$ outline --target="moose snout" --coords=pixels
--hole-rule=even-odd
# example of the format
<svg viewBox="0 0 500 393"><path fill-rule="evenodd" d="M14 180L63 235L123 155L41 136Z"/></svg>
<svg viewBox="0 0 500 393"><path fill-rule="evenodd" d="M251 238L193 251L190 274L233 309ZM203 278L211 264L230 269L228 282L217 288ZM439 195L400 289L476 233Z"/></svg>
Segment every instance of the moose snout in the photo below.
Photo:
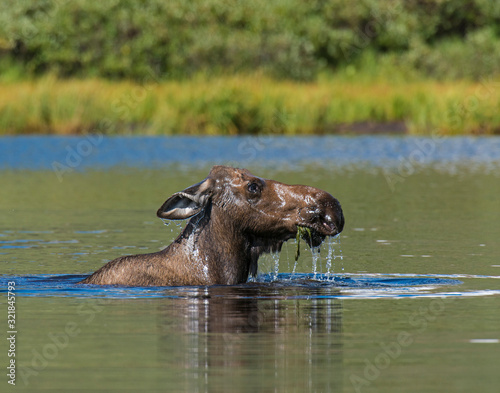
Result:
<svg viewBox="0 0 500 393"><path fill-rule="evenodd" d="M322 235L327 236L334 236L342 232L345 222L343 212L340 204L337 199L329 195L317 204L308 206L300 209L299 215L302 221L304 226L314 229Z"/></svg>
<svg viewBox="0 0 500 393"><path fill-rule="evenodd" d="M323 223L324 227L328 230L332 232L332 236L340 233L343 229L345 221L344 218L342 210L339 203L339 206L337 210L333 216L329 214L325 215Z"/></svg>

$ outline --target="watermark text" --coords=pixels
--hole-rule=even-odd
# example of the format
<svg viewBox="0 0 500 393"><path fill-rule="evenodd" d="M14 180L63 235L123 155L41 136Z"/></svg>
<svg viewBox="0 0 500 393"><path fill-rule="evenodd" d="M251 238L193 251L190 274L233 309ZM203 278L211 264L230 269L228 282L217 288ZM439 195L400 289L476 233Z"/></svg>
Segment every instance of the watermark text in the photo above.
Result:
<svg viewBox="0 0 500 393"><path fill-rule="evenodd" d="M16 385L16 338L17 334L16 321L16 283L13 281L8 282L7 303L7 323L8 329L6 338L8 342L7 353L9 360L7 368L7 375L8 379L7 382L12 385Z"/></svg>

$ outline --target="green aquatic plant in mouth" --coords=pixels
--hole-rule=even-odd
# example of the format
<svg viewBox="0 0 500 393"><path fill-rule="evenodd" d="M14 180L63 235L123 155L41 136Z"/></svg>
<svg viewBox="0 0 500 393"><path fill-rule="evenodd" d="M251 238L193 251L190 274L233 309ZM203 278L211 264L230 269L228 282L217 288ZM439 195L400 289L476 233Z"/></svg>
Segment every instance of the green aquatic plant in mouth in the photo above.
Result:
<svg viewBox="0 0 500 393"><path fill-rule="evenodd" d="M299 226L297 227L297 231L296 238L297 248L295 256L295 262L297 262L300 255L300 239L302 238L307 241L311 241L312 237L311 229L306 227Z"/></svg>

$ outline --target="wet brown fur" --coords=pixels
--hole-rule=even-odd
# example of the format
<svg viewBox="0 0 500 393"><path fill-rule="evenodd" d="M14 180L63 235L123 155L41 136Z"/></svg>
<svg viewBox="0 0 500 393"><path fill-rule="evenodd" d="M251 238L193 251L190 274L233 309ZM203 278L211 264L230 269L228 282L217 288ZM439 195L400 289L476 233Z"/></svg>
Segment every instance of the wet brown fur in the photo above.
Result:
<svg viewBox="0 0 500 393"><path fill-rule="evenodd" d="M324 238L341 232L344 224L343 214L339 202L325 191L302 185L289 185L256 177L246 170L220 166L214 166L205 180L173 195L162 206L157 213L158 217L170 219L191 219L176 240L164 250L153 253L120 257L108 263L80 283L87 284L137 286L155 286L235 284L246 282L250 274L256 275L258 257L264 252L279 251L284 241L294 237L297 232L297 225L311 228L315 234L314 239L309 239L312 246L318 246Z"/></svg>

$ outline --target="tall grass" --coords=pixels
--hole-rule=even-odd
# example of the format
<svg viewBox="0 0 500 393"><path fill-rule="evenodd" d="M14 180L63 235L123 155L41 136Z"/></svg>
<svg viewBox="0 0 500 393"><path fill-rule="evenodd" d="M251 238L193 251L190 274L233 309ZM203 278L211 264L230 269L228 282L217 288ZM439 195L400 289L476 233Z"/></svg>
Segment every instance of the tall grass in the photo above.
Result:
<svg viewBox="0 0 500 393"><path fill-rule="evenodd" d="M443 134L499 133L500 129L500 80L477 82L439 82L415 78L411 81L383 78L364 78L351 70L333 76L321 77L316 81L304 83L271 79L261 75L234 76L210 78L199 75L189 80L156 82L152 77L142 83L114 82L100 79L78 80L62 80L48 76L34 80L0 84L0 134L9 135L26 133L45 134L76 134L97 132L107 134L177 134L230 135L263 133L292 135L297 134L334 133L356 123L404 123L409 133L422 134L438 131Z"/></svg>

